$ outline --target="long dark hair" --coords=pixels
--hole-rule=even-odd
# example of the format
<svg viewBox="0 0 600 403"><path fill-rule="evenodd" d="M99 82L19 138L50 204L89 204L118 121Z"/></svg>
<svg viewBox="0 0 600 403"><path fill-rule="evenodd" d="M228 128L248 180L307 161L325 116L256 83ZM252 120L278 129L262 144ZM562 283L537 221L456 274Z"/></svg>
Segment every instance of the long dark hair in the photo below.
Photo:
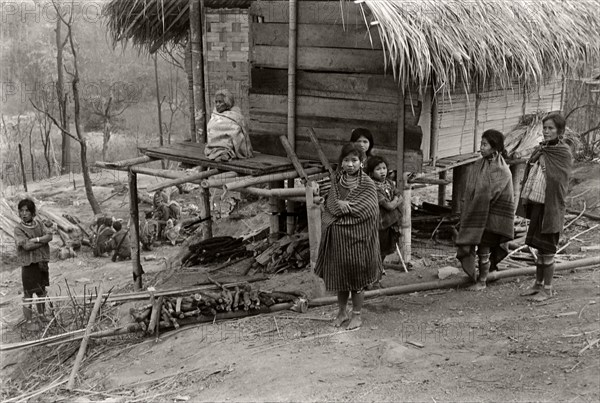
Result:
<svg viewBox="0 0 600 403"><path fill-rule="evenodd" d="M366 138L369 142L369 146L366 152L366 156L370 156L372 150L374 146L374 142L372 133L367 129L365 128L357 128L352 131L350 139L351 142L356 142L361 136Z"/></svg>
<svg viewBox="0 0 600 403"><path fill-rule="evenodd" d="M486 139L492 148L499 153L505 160L508 156L504 146L504 136L499 130L490 129L485 131L482 135L482 139Z"/></svg>

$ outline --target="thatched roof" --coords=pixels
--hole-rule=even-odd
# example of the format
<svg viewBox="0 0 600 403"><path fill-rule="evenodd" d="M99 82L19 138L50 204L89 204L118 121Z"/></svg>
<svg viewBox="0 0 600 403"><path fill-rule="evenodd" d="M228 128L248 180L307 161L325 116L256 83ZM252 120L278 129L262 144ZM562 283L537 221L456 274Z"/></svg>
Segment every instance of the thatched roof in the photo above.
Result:
<svg viewBox="0 0 600 403"><path fill-rule="evenodd" d="M169 43L180 43L186 40L189 32L189 0L111 0L103 7L103 14L107 19L107 23L110 34L114 43L120 42L125 43L130 42L136 47L154 53L162 46ZM252 0L204 0L206 8L248 8Z"/></svg>
<svg viewBox="0 0 600 403"><path fill-rule="evenodd" d="M365 22L372 27L371 32L381 36L386 56L390 61L399 82L425 85L433 81L439 89L452 87L456 84L487 80L492 80L504 87L510 87L516 80L523 86L540 84L544 77L571 73L583 62L594 62L600 59L600 0L365 0L360 4L367 9ZM104 9L108 19L108 26L114 41L127 41L154 52L161 44L182 41L188 33L188 0L111 0ZM251 0L205 0L206 7L247 7Z"/></svg>

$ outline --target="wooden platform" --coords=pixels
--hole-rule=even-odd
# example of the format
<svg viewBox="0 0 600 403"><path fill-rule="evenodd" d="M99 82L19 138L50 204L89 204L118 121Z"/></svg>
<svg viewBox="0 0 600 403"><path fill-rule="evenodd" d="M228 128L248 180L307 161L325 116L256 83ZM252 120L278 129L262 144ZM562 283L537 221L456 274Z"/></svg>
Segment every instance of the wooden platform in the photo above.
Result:
<svg viewBox="0 0 600 403"><path fill-rule="evenodd" d="M458 155L442 158L437 160L435 166L433 166L427 163L424 164L423 175L437 174L438 173L450 170L456 167L469 164L475 162L481 158L480 152L475 152L466 154Z"/></svg>
<svg viewBox="0 0 600 403"><path fill-rule="evenodd" d="M174 143L172 144L160 147L140 148L141 152L150 157L187 163L227 171L231 171L246 175L258 176L277 172L294 170L292 163L286 157L264 154L255 152L253 158L232 160L225 162L218 162L211 160L204 156L204 149L199 143ZM311 162L304 160L300 160L304 167L311 165Z"/></svg>

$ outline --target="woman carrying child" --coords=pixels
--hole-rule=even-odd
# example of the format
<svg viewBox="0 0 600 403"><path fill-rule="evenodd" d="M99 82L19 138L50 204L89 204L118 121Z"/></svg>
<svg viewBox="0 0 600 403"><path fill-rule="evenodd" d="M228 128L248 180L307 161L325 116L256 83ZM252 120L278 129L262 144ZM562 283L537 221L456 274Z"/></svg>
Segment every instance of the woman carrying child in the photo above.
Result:
<svg viewBox="0 0 600 403"><path fill-rule="evenodd" d="M388 166L387 162L384 158L377 156L372 156L367 161L366 168L366 172L374 182L376 186L380 212L379 227L379 237L381 257L382 262L386 256L394 252L397 243L399 239L399 222L401 217L400 206L402 199L399 195L394 182L387 178L388 174Z"/></svg>
<svg viewBox="0 0 600 403"><path fill-rule="evenodd" d="M339 311L333 325L339 327L350 318L348 329L354 329L362 326L361 311L364 298L363 289L376 281L382 270L382 264L379 254L378 228L379 220L379 208L375 184L361 169L361 161L364 157L363 150L351 142L343 147L340 154L338 170L333 175L331 188L326 198L322 218L323 229L315 271L323 279L328 290L337 292ZM351 294L353 309L351 319L346 309L349 295Z"/></svg>
<svg viewBox="0 0 600 403"><path fill-rule="evenodd" d="M514 214L515 210L511 172L503 157L505 153L503 134L496 130L487 130L483 133L480 148L480 152L483 158L474 163L469 175L462 202L460 225L460 229L455 241L457 248L457 257L460 261L464 271L477 283L468 288L474 291L479 291L486 288L486 283L489 272L495 270L497 265L508 253L507 242L514 238ZM477 277L475 261L476 252L479 260L479 274Z"/></svg>

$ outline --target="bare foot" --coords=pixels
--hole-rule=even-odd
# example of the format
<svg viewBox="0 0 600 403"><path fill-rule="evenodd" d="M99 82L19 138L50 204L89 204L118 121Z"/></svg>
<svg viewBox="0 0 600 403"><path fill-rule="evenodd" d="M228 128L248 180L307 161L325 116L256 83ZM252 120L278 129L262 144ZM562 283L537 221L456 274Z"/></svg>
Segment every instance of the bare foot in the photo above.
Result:
<svg viewBox="0 0 600 403"><path fill-rule="evenodd" d="M333 322L333 326L335 327L339 327L345 322L349 319L347 312L342 312L344 313L338 313L338 315Z"/></svg>
<svg viewBox="0 0 600 403"><path fill-rule="evenodd" d="M359 328L362 324L362 322L361 315L353 314L349 324L348 325L347 329L350 330L351 330Z"/></svg>
<svg viewBox="0 0 600 403"><path fill-rule="evenodd" d="M481 291L486 289L486 282L479 282L479 280L476 284L472 285L467 288L468 291Z"/></svg>
<svg viewBox="0 0 600 403"><path fill-rule="evenodd" d="M540 284L536 282L533 285L528 288L522 293L519 295L524 296L529 296L534 295L540 292L543 288L543 284Z"/></svg>
<svg viewBox="0 0 600 403"><path fill-rule="evenodd" d="M537 294L530 298L528 298L529 301L538 302L542 302L547 300L553 297L553 290L544 288L537 293Z"/></svg>

